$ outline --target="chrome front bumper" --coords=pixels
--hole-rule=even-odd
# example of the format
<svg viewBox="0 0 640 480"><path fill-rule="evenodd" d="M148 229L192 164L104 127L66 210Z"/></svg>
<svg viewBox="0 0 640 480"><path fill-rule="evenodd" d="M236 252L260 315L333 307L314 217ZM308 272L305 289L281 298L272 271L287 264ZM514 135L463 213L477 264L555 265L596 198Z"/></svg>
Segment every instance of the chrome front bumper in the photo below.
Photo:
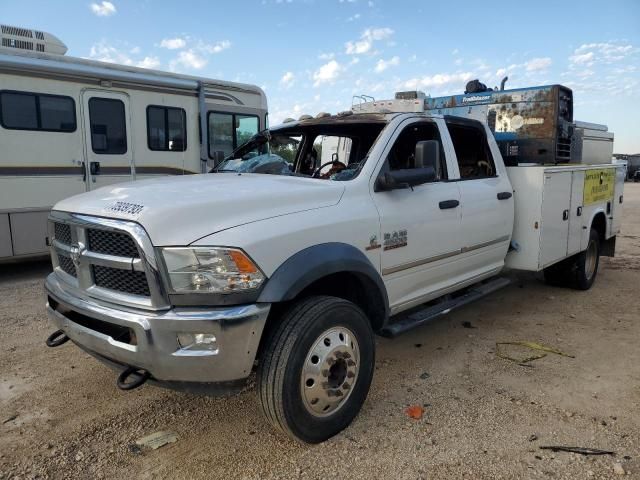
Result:
<svg viewBox="0 0 640 480"><path fill-rule="evenodd" d="M271 304L256 304L223 308L176 308L164 311L153 312L124 307L118 308L103 302L73 295L54 273L48 276L45 285L49 298L46 311L55 327L63 331L77 345L112 364L131 366L147 370L157 382L218 383L239 380L247 377L251 372L259 343ZM216 335L218 351L193 351L182 349L177 340L177 333L207 333ZM127 342L118 341L109 332L115 328L132 332L131 340Z"/></svg>

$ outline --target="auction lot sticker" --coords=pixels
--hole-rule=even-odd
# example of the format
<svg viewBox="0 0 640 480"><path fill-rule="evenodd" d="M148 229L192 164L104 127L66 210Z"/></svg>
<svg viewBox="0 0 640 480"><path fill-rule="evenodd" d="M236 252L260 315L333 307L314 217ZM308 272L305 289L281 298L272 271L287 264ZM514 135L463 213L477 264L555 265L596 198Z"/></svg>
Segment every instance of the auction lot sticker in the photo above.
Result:
<svg viewBox="0 0 640 480"><path fill-rule="evenodd" d="M616 176L614 168L609 168L607 169L587 170L585 173L585 177L583 201L584 206L604 201L613 197Z"/></svg>

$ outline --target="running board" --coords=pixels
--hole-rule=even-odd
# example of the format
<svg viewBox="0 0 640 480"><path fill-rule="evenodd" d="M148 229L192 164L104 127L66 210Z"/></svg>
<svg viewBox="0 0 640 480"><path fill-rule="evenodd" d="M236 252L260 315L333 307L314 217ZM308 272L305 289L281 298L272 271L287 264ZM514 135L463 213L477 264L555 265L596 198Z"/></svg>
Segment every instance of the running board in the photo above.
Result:
<svg viewBox="0 0 640 480"><path fill-rule="evenodd" d="M479 299L510 284L510 280L506 278L497 278L487 282L474 285L470 287L460 295L454 298L445 300L436 304L414 312L399 320L384 327L380 332L382 336L393 338L413 328L426 324L426 323L450 312L455 309Z"/></svg>

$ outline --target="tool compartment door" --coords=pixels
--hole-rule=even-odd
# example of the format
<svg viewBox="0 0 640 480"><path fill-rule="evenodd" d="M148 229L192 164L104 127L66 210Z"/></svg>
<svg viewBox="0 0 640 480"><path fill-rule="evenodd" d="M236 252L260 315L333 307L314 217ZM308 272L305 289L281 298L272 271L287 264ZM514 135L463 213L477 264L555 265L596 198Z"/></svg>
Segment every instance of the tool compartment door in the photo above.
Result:
<svg viewBox="0 0 640 480"><path fill-rule="evenodd" d="M610 235L613 236L619 234L621 230L623 202L623 195L624 183L626 175L626 169L622 167L616 167L615 181L614 194L612 202L612 214Z"/></svg>
<svg viewBox="0 0 640 480"><path fill-rule="evenodd" d="M566 257L568 248L569 220L571 204L571 194L572 172L568 171L564 172L544 172L544 179L541 229L540 268L546 267Z"/></svg>
<svg viewBox="0 0 640 480"><path fill-rule="evenodd" d="M583 197L585 172L581 170L572 172L571 196L569 222L568 246L567 253L568 256L573 255L581 251L581 244L583 232L584 219L583 204Z"/></svg>

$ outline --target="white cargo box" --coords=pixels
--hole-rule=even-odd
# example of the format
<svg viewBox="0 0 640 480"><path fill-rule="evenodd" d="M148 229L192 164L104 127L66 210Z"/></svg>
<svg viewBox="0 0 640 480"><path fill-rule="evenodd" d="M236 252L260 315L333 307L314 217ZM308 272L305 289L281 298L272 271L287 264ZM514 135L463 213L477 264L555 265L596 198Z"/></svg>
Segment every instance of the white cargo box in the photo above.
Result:
<svg viewBox="0 0 640 480"><path fill-rule="evenodd" d="M588 242L590 226L596 214L602 212L607 218L608 230L604 236L608 239L620 230L624 168L611 164L601 165L526 166L508 167L508 174L514 191L515 219L511 250L506 257L506 266L513 269L539 271L567 257L585 250Z"/></svg>

